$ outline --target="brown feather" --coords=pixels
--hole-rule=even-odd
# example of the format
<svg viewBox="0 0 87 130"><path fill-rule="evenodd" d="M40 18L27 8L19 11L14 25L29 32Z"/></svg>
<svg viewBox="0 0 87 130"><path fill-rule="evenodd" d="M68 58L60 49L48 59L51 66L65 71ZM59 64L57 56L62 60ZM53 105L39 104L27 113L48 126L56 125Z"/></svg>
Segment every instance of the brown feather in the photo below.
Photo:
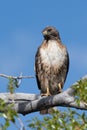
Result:
<svg viewBox="0 0 87 130"><path fill-rule="evenodd" d="M41 95L43 95L43 96L47 94L48 94L47 90L49 91L49 95L54 95L59 93L63 87L64 83L65 82L68 71L69 65L69 58L68 53L66 47L61 43L60 36L59 38L56 36L58 32L54 30L56 29L55 28L51 28L50 26L52 32L48 34L47 35L39 48L38 48L35 58L35 64L36 76L38 87L41 91ZM49 28L46 28L45 31L47 30L47 32ZM53 32L53 36L52 34ZM55 36L54 34L55 32Z"/></svg>

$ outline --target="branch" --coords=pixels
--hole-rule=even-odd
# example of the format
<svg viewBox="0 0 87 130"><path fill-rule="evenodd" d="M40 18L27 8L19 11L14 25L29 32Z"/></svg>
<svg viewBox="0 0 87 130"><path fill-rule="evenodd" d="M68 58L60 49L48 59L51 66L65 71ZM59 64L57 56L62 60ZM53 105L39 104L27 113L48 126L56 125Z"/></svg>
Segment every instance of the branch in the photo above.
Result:
<svg viewBox="0 0 87 130"><path fill-rule="evenodd" d="M30 113L35 112L48 108L56 106L69 107L70 107L83 110L87 110L87 104L83 102L79 102L79 106L77 103L74 95L75 91L76 90L72 87L70 87L70 88L63 92L59 94L53 96L45 97L47 96L42 97L39 95L33 94L17 93L12 94L8 93L0 93L0 98L4 100L7 104L12 104L12 103L14 104L13 109L18 113L25 115ZM87 76L85 76L81 79L83 80L85 79L86 81L87 77ZM78 83L76 82L74 85L75 85Z"/></svg>
<svg viewBox="0 0 87 130"><path fill-rule="evenodd" d="M13 109L18 113L25 115L30 113L35 112L48 108L56 106L69 107L75 108L83 110L87 110L87 108L86 104L85 104L81 102L80 101L79 107L73 95L74 91L72 88L70 88L65 91L61 93L54 96L45 97L41 97L38 95L32 94L16 93L17 94L2 93L0 94L0 98L5 100L7 104L9 104L13 103L14 105Z"/></svg>
<svg viewBox="0 0 87 130"><path fill-rule="evenodd" d="M4 74L0 74L1 78L2 77L10 79L8 78L17 79L30 78L34 78L34 76L22 76L22 74L19 75L21 76L9 76Z"/></svg>
<svg viewBox="0 0 87 130"><path fill-rule="evenodd" d="M4 74L0 74L0 77L5 77L3 78L11 79L15 80L16 86L17 87L19 87L21 83L22 79L27 78L34 78L34 76L22 76L22 72L19 76L9 76Z"/></svg>

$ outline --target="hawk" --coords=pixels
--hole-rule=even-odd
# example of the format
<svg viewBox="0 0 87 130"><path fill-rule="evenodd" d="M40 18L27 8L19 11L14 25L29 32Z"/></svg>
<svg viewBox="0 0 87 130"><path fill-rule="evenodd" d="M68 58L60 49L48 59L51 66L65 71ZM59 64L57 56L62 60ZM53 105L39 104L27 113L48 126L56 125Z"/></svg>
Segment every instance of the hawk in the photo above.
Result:
<svg viewBox="0 0 87 130"><path fill-rule="evenodd" d="M35 60L35 67L36 77L38 88L39 88L41 92L41 96L48 96L55 95L61 92L67 76L69 65L69 56L66 47L62 44L59 33L54 27L48 26L42 32L44 39L42 43L38 49L36 53ZM46 112L47 111L43 112L46 113Z"/></svg>

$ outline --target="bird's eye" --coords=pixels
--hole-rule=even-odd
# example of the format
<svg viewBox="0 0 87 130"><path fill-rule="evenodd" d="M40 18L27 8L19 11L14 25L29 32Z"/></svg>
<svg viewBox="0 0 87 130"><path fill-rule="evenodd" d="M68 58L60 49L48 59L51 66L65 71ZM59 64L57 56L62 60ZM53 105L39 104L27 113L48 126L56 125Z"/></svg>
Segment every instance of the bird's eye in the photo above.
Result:
<svg viewBox="0 0 87 130"><path fill-rule="evenodd" d="M49 32L53 29L48 29L48 33Z"/></svg>

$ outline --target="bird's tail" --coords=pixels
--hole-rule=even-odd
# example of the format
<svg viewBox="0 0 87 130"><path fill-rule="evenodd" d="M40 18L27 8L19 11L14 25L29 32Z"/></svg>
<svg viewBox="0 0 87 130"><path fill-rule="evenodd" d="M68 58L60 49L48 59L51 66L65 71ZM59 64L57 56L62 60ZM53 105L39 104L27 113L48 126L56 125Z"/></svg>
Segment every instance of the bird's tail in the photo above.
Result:
<svg viewBox="0 0 87 130"><path fill-rule="evenodd" d="M55 107L50 107L52 108L45 109L40 111L40 114L44 115L45 114L52 114L53 112L54 109L55 111Z"/></svg>
<svg viewBox="0 0 87 130"><path fill-rule="evenodd" d="M42 110L41 109L40 114L45 115L43 114L48 114L48 109L44 109L46 110Z"/></svg>

